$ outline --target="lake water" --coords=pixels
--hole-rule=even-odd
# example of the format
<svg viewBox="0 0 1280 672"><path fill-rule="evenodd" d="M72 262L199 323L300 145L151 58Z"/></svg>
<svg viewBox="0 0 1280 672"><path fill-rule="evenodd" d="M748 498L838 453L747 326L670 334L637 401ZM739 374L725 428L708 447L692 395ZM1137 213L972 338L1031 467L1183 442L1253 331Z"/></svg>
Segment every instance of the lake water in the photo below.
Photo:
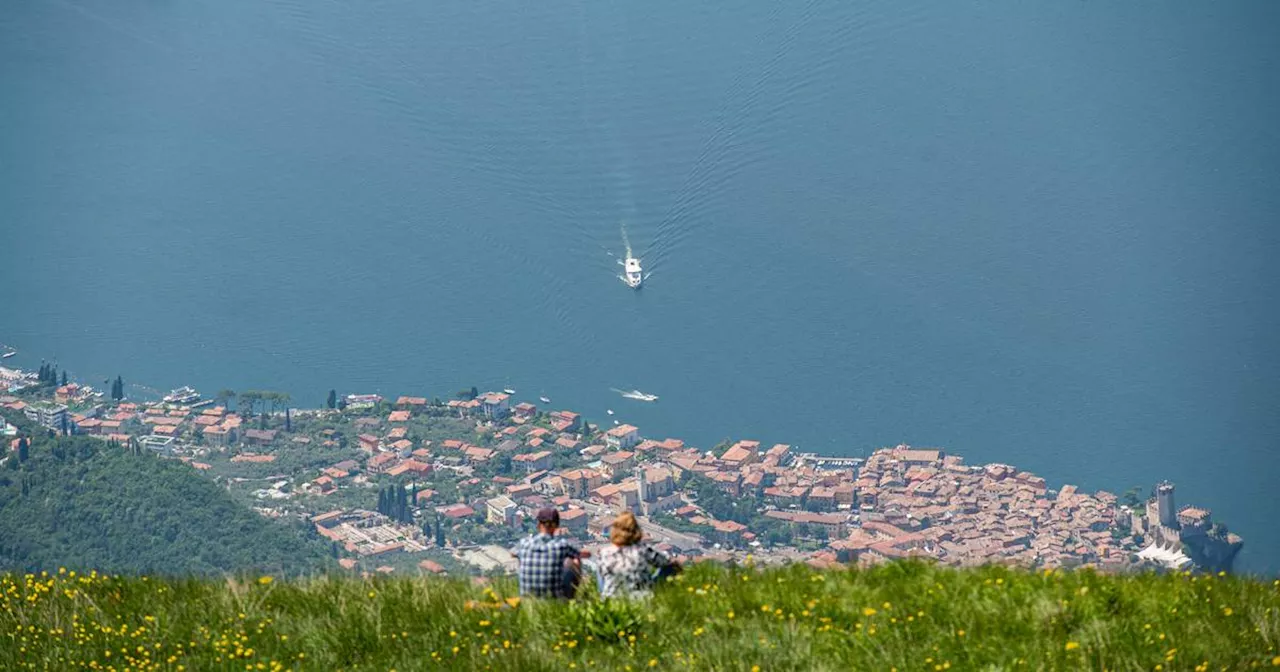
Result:
<svg viewBox="0 0 1280 672"><path fill-rule="evenodd" d="M320 405L328 390L447 396L459 387L512 388L607 423L607 407L651 436L678 436L707 447L725 437L794 443L804 450L856 454L899 442L946 447L973 462L1007 461L1063 484L1119 490L1165 478L1247 538L1242 569L1279 571L1280 412L1280 130L1280 3L1210 3L804 1L788 3L605 2L244 0L8 0L0 10L0 310L0 341L20 347L19 365L54 359L91 384L117 374L143 386L288 390L300 406ZM639 293L617 281L624 229L652 275ZM621 399L610 387L661 394L654 405Z"/></svg>

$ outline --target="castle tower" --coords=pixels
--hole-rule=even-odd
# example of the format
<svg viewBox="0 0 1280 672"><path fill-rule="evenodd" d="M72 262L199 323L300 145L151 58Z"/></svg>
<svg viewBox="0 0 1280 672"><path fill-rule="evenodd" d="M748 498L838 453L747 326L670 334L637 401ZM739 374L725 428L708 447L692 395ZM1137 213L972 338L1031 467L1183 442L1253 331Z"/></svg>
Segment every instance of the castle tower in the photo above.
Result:
<svg viewBox="0 0 1280 672"><path fill-rule="evenodd" d="M1163 481L1157 485L1156 490L1157 509L1160 523L1163 527L1178 528L1177 515L1177 511L1174 498L1174 485L1167 481Z"/></svg>

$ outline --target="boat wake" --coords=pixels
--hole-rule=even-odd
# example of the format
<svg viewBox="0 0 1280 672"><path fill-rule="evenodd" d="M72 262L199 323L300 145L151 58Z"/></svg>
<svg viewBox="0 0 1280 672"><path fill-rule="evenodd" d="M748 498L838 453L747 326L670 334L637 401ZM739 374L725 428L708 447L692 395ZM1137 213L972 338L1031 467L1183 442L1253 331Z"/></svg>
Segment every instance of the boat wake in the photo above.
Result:
<svg viewBox="0 0 1280 672"><path fill-rule="evenodd" d="M635 389L627 391L616 388L611 388L612 391L619 393L622 397L639 401L650 402L656 401L659 399L658 395L648 394Z"/></svg>

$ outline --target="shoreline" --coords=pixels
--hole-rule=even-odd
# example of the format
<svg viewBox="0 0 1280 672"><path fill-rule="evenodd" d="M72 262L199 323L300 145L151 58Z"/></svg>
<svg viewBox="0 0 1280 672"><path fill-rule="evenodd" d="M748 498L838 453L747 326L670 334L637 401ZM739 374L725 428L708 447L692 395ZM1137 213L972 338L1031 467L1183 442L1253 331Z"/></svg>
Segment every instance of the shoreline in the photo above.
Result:
<svg viewBox="0 0 1280 672"><path fill-rule="evenodd" d="M411 554L433 550L485 569L504 564L473 550L521 526L536 507L551 503L583 519L578 531L590 537L614 511L632 509L665 532L664 543L684 555L729 560L745 552L792 561L867 564L909 557L932 557L952 565L994 562L1036 566L1092 566L1115 571L1154 566L1175 569L1229 570L1243 540L1212 521L1209 510L1176 505L1172 492L1142 501L1137 493L1081 493L1073 484L1050 490L1044 479L1006 464L970 465L943 450L900 446L876 449L865 457L826 456L744 440L700 450L672 437L661 441L642 437L638 427L618 423L590 426L574 411L544 409L501 392L460 391L452 399L330 394L334 408L294 409L287 394L251 391L178 403L117 401L89 387L40 384L30 409L22 398L6 396L6 405L49 427L141 445L235 484L250 480L238 470L246 464L268 464L297 446L319 443L339 458L323 469L298 469L272 476L290 484L286 490L258 489L253 498L288 502L278 507L254 507L268 517L299 516L353 553L358 562L390 552L352 525L374 522ZM344 491L346 499L372 485L415 489L413 510L406 520L381 520L387 513L356 505L340 508L330 527L322 498ZM461 536L453 545L404 528L405 524L440 523L443 514ZM453 502L417 501L418 487L449 491ZM5 384L33 387L31 375L4 368ZM462 493L459 482L475 485L477 471L493 480L478 493Z"/></svg>

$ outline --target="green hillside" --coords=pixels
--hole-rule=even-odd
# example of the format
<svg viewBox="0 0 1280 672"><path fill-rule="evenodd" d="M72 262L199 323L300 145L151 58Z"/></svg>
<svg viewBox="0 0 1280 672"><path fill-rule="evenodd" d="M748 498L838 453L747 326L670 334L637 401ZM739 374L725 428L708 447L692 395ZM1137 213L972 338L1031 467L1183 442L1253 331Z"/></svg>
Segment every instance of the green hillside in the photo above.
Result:
<svg viewBox="0 0 1280 672"><path fill-rule="evenodd" d="M319 578L292 581L250 576L240 581L163 580L62 574L0 577L0 669L337 670L499 669L504 670L626 669L767 670L1212 670L1280 667L1280 582L1211 576L1102 576L1089 572L1031 573L996 567L960 571L915 563L900 563L869 570L815 570L803 565L764 571L698 566L659 590L649 603L599 602L591 593L573 604L513 598L510 580L485 588L467 580Z"/></svg>
<svg viewBox="0 0 1280 672"><path fill-rule="evenodd" d="M206 574L250 570L292 574L324 566L326 545L304 537L302 529L267 520L233 500L223 489L180 462L139 454L87 437L52 438L31 426L18 414L5 415L33 437L25 461L11 453L0 471L0 569L19 571L65 567L129 573Z"/></svg>

